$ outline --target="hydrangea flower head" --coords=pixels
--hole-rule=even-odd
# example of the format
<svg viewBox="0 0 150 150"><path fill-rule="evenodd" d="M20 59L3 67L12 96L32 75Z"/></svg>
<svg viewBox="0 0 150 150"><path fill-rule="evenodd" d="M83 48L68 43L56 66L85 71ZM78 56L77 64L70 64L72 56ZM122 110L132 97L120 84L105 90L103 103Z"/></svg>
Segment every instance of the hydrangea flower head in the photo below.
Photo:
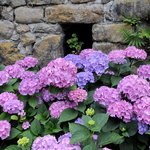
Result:
<svg viewBox="0 0 150 150"><path fill-rule="evenodd" d="M117 89L112 88L105 86L101 86L101 87L96 89L96 91L95 91L93 96L94 100L94 101L98 101L100 105L101 104L104 105L108 105L114 102L119 101L121 100L121 96Z"/></svg>
<svg viewBox="0 0 150 150"><path fill-rule="evenodd" d="M145 60L147 58L147 54L144 50L136 48L135 46L131 46L127 47L124 51L126 52L126 57L128 57L136 59L140 59Z"/></svg>
<svg viewBox="0 0 150 150"><path fill-rule="evenodd" d="M73 101L79 103L77 102L81 102L85 100L86 100L87 96L87 94L86 90L78 88L74 90L73 90L68 93L68 96L69 100Z"/></svg>
<svg viewBox="0 0 150 150"><path fill-rule="evenodd" d="M52 101L56 98L53 97L55 96L53 95L49 92L49 90L43 88L42 91L42 98L45 102Z"/></svg>
<svg viewBox="0 0 150 150"><path fill-rule="evenodd" d="M137 70L137 72L138 76L144 78L145 79L149 79L150 81L150 65L141 65Z"/></svg>
<svg viewBox="0 0 150 150"><path fill-rule="evenodd" d="M29 138L25 137L22 138L21 138L17 141L18 145L20 145L24 146L28 144L29 142Z"/></svg>
<svg viewBox="0 0 150 150"><path fill-rule="evenodd" d="M118 83L118 84L117 88L120 93L123 92L123 95L124 93L126 97L132 101L136 101L137 99L141 97L150 95L150 89L149 82L144 79L138 77L138 75L129 75L125 77Z"/></svg>
<svg viewBox="0 0 150 150"><path fill-rule="evenodd" d="M8 82L9 80L9 74L5 71L0 71L0 86L3 85L3 84Z"/></svg>
<svg viewBox="0 0 150 150"><path fill-rule="evenodd" d="M0 120L0 138L3 140L9 137L10 135L11 125L8 121L4 120Z"/></svg>
<svg viewBox="0 0 150 150"><path fill-rule="evenodd" d="M113 103L110 104L107 108L107 113L112 117L118 117L118 118L123 120L125 122L130 122L131 119L133 115L133 108L132 104L124 100L120 100L122 101L117 101Z"/></svg>
<svg viewBox="0 0 150 150"><path fill-rule="evenodd" d="M21 74L20 79L31 78L35 78L35 73L31 71L24 71L22 75Z"/></svg>
<svg viewBox="0 0 150 150"><path fill-rule="evenodd" d="M138 133L142 135L146 133L147 132L149 128L147 124L140 122L138 122Z"/></svg>
<svg viewBox="0 0 150 150"><path fill-rule="evenodd" d="M27 121L25 122L23 122L22 127L24 130L28 129L30 127L30 123Z"/></svg>
<svg viewBox="0 0 150 150"><path fill-rule="evenodd" d="M96 52L96 50L92 49L85 49L81 51L79 55L82 59L86 60L93 52Z"/></svg>

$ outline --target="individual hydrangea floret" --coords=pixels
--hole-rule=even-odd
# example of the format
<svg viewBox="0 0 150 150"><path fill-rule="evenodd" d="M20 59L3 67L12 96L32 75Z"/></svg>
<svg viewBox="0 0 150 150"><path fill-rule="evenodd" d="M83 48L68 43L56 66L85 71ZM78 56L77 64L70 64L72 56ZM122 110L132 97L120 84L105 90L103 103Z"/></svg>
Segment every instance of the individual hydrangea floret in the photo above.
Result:
<svg viewBox="0 0 150 150"><path fill-rule="evenodd" d="M145 79L149 79L150 81L150 65L141 65L137 70L137 72L138 76L144 78Z"/></svg>
<svg viewBox="0 0 150 150"><path fill-rule="evenodd" d="M114 75L116 74L112 71L105 71L104 74L107 74Z"/></svg>
<svg viewBox="0 0 150 150"><path fill-rule="evenodd" d="M131 46L127 47L124 51L126 52L126 57L128 57L136 59L140 59L145 60L147 58L147 54L144 50L136 48L135 46Z"/></svg>
<svg viewBox="0 0 150 150"><path fill-rule="evenodd" d="M94 100L94 101L98 101L100 103L98 104L107 105L105 106L109 105L114 102L119 101L121 100L121 96L117 89L112 88L105 86L101 86L101 87L96 89L96 91L95 91L93 96Z"/></svg>
<svg viewBox="0 0 150 150"><path fill-rule="evenodd" d="M17 114L21 117L19 118L23 118L26 114L27 113L23 110L22 110Z"/></svg>
<svg viewBox="0 0 150 150"><path fill-rule="evenodd" d="M99 76L101 76L109 66L108 67L109 60L108 56L100 51L95 51L97 52L93 52L88 58L85 62L84 66L84 70L88 72L94 72Z"/></svg>
<svg viewBox="0 0 150 150"><path fill-rule="evenodd" d="M94 83L94 77L93 73L89 72L81 72L77 73L76 77L77 75L77 81L76 82L78 86L78 87L82 88L86 87L85 86L88 82L93 83Z"/></svg>
<svg viewBox="0 0 150 150"><path fill-rule="evenodd" d="M77 108L77 104L74 102L62 101L58 101L53 103L52 103L50 107L49 106L50 115L55 118L59 118L61 113L62 113L62 111L68 108L72 108L76 109Z"/></svg>
<svg viewBox="0 0 150 150"><path fill-rule="evenodd" d="M18 113L22 110L24 109L24 103L19 100L14 100L12 101L8 100L10 101L6 101L3 106L3 110L4 112L8 112L9 114L13 114Z"/></svg>
<svg viewBox="0 0 150 150"><path fill-rule="evenodd" d="M9 137L10 135L11 125L8 121L4 120L0 120L0 138L3 140Z"/></svg>
<svg viewBox="0 0 150 150"><path fill-rule="evenodd" d="M81 57L81 56L73 54L69 54L64 57L65 60L73 62L74 65L78 68L83 68L83 65L84 61Z"/></svg>
<svg viewBox="0 0 150 150"><path fill-rule="evenodd" d="M4 92L0 94L0 105L3 106L5 102L9 101L18 100L18 97L13 93L8 92Z"/></svg>
<svg viewBox="0 0 150 150"><path fill-rule="evenodd" d="M142 135L146 133L147 132L149 128L147 124L140 122L138 122L138 133Z"/></svg>
<svg viewBox="0 0 150 150"><path fill-rule="evenodd" d="M120 100L122 101L117 101L113 103L110 104L107 108L107 113L112 117L118 117L118 118L123 120L125 122L130 122L131 119L133 115L133 108L132 104L124 100Z"/></svg>
<svg viewBox="0 0 150 150"><path fill-rule="evenodd" d="M0 85L1 87L4 83L8 83L9 79L9 74L5 71L0 71Z"/></svg>
<svg viewBox="0 0 150 150"><path fill-rule="evenodd" d="M138 121L146 124L150 125L150 97L145 96L145 97L140 98L135 102L133 106L134 112L136 114L137 118Z"/></svg>
<svg viewBox="0 0 150 150"><path fill-rule="evenodd" d="M120 60L124 60L124 59L126 56L126 52L123 50L113 50L108 53L108 57L110 61L116 63Z"/></svg>
<svg viewBox="0 0 150 150"><path fill-rule="evenodd" d="M77 123L83 125L82 119L81 118L77 118L74 123Z"/></svg>
<svg viewBox="0 0 150 150"><path fill-rule="evenodd" d="M25 122L23 122L22 127L24 130L28 129L30 127L30 123L27 121Z"/></svg>
<svg viewBox="0 0 150 150"><path fill-rule="evenodd" d="M16 64L12 65L9 65L4 68L4 72L5 71L9 74L9 78L20 78L25 70L24 68Z"/></svg>
<svg viewBox="0 0 150 150"><path fill-rule="evenodd" d="M73 90L68 93L68 96L69 100L73 101L79 103L77 102L81 102L85 100L86 100L88 94L87 94L86 90L78 88L74 90Z"/></svg>
<svg viewBox="0 0 150 150"><path fill-rule="evenodd" d="M40 90L42 88L40 83L38 79L34 78L27 78L23 79L20 83L20 84L18 88L20 94L25 95L33 95L34 93L38 93Z"/></svg>
<svg viewBox="0 0 150 150"><path fill-rule="evenodd" d="M82 59L86 60L93 52L96 52L96 50L92 49L85 49L81 51L79 55Z"/></svg>
<svg viewBox="0 0 150 150"><path fill-rule="evenodd" d="M129 75L125 77L124 77L118 84L117 88L120 93L122 92L126 97L132 101L136 101L138 98L142 98L141 97L150 95L150 89L149 82L144 79L138 77L138 75Z"/></svg>
<svg viewBox="0 0 150 150"><path fill-rule="evenodd" d="M58 150L58 145L57 141L55 137L51 135L46 135L43 137L37 137L34 141L32 145L32 150Z"/></svg>

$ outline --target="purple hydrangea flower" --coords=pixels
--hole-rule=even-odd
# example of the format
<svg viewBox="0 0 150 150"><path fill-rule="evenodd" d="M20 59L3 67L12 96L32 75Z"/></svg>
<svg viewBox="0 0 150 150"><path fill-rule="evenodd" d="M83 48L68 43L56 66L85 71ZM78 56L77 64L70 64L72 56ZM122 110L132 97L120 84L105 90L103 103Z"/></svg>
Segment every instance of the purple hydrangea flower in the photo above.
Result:
<svg viewBox="0 0 150 150"><path fill-rule="evenodd" d="M50 91L46 89L42 89L42 97L45 102L52 101L56 98L53 97L55 96L53 95L49 92Z"/></svg>
<svg viewBox="0 0 150 150"><path fill-rule="evenodd" d="M137 70L138 76L141 77L145 79L149 79L150 81L150 65L141 65Z"/></svg>
<svg viewBox="0 0 150 150"><path fill-rule="evenodd" d="M25 122L23 122L22 127L24 130L28 129L30 127L30 123L27 121Z"/></svg>
<svg viewBox="0 0 150 150"><path fill-rule="evenodd" d="M60 93L54 94L54 97L58 100L66 100L66 98L68 94L69 93L65 90L64 90Z"/></svg>
<svg viewBox="0 0 150 150"><path fill-rule="evenodd" d="M81 51L79 55L82 59L87 60L85 59L89 58L90 55L94 52L96 52L96 50L92 49L85 49Z"/></svg>
<svg viewBox="0 0 150 150"><path fill-rule="evenodd" d="M3 84L8 82L9 80L9 74L5 71L0 71L0 86L3 85Z"/></svg>
<svg viewBox="0 0 150 150"><path fill-rule="evenodd" d="M74 123L77 123L83 125L82 119L81 118L77 118Z"/></svg>
<svg viewBox="0 0 150 150"><path fill-rule="evenodd" d="M147 132L149 128L147 124L140 122L138 122L138 133L142 135L146 133Z"/></svg>
<svg viewBox="0 0 150 150"><path fill-rule="evenodd" d="M20 79L31 78L35 78L35 73L31 71L24 71L22 75L21 74Z"/></svg>

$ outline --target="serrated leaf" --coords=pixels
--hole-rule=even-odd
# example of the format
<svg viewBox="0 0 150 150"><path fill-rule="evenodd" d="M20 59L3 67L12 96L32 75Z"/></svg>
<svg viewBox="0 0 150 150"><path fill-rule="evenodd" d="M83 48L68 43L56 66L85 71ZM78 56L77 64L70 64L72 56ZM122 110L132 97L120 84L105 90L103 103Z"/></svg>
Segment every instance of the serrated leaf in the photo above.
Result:
<svg viewBox="0 0 150 150"><path fill-rule="evenodd" d="M7 147L6 146L5 150L23 150L20 148L16 145L11 145Z"/></svg>
<svg viewBox="0 0 150 150"><path fill-rule="evenodd" d="M2 64L0 64L0 71L4 70L5 66Z"/></svg>
<svg viewBox="0 0 150 150"><path fill-rule="evenodd" d="M115 76L111 76L111 80L112 86L114 86L118 85L118 84L122 78L123 77L118 76L120 77Z"/></svg>
<svg viewBox="0 0 150 150"><path fill-rule="evenodd" d="M8 80L10 81L6 84L12 85L19 79L17 78L13 78Z"/></svg>
<svg viewBox="0 0 150 150"><path fill-rule="evenodd" d="M6 139L9 140L10 140L14 138L20 134L21 132L15 128L11 128L10 136Z"/></svg>
<svg viewBox="0 0 150 150"><path fill-rule="evenodd" d="M28 104L33 108L35 108L39 101L38 97L32 96L31 96L28 101Z"/></svg>
<svg viewBox="0 0 150 150"><path fill-rule="evenodd" d="M84 113L85 109L86 109L86 105L83 103L78 103L78 110L83 113Z"/></svg>
<svg viewBox="0 0 150 150"><path fill-rule="evenodd" d="M93 119L89 116L85 115L82 116L82 121L84 125L88 128L91 126L87 123L91 120Z"/></svg>
<svg viewBox="0 0 150 150"><path fill-rule="evenodd" d="M31 124L30 128L33 134L37 136L40 132L41 131L41 127L40 122L36 119L34 119Z"/></svg>

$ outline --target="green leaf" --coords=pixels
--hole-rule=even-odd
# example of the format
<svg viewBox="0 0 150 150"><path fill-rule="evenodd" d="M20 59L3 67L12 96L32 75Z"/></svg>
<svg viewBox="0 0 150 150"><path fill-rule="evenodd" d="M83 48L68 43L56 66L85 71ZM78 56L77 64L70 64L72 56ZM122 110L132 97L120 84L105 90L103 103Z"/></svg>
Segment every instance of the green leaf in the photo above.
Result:
<svg viewBox="0 0 150 150"><path fill-rule="evenodd" d="M103 132L105 133L100 133L98 137L98 145L106 145L114 142L124 137L119 135L119 134L112 132Z"/></svg>
<svg viewBox="0 0 150 150"><path fill-rule="evenodd" d="M137 121L134 121L133 119L133 121L126 123L127 131L128 132L130 136L132 136L136 134L138 129Z"/></svg>
<svg viewBox="0 0 150 150"><path fill-rule="evenodd" d="M85 115L82 116L82 121L84 125L88 128L90 128L90 124L89 126L88 122L93 119L89 116Z"/></svg>
<svg viewBox="0 0 150 150"><path fill-rule="evenodd" d="M72 108L68 108L66 109L62 112L60 116L59 123L64 122L75 119L78 115L78 112Z"/></svg>
<svg viewBox="0 0 150 150"><path fill-rule="evenodd" d="M15 90L18 90L18 88L20 84L20 82L16 82L13 86L14 91Z"/></svg>
<svg viewBox="0 0 150 150"><path fill-rule="evenodd" d="M37 110L38 115L39 114L43 114L45 111L46 109L47 111L47 108L45 104L43 103L41 104L40 104Z"/></svg>
<svg viewBox="0 0 150 150"><path fill-rule="evenodd" d="M10 140L13 139L18 136L21 132L15 128L11 128L10 136L6 139Z"/></svg>
<svg viewBox="0 0 150 150"><path fill-rule="evenodd" d="M85 109L86 109L86 105L83 103L78 103L78 110L83 113L84 113Z"/></svg>
<svg viewBox="0 0 150 150"><path fill-rule="evenodd" d="M24 137L27 137L29 140L29 145L31 145L33 141L34 136L33 135L30 131L31 130L27 130L21 133L23 134L20 134Z"/></svg>
<svg viewBox="0 0 150 150"><path fill-rule="evenodd" d="M90 104L94 101L93 96L93 95L95 91L96 90L93 90L88 92L88 96L86 100L85 100L82 102L86 105Z"/></svg>
<svg viewBox="0 0 150 150"><path fill-rule="evenodd" d="M143 61L137 61L137 62L132 65L134 65L138 68L139 67L142 65L143 65L147 64Z"/></svg>
<svg viewBox="0 0 150 150"><path fill-rule="evenodd" d="M54 86L49 86L48 89L52 95L54 95L62 92L63 90L63 88L59 88Z"/></svg>
<svg viewBox="0 0 150 150"><path fill-rule="evenodd" d="M74 83L75 84L70 87L66 88L67 91L71 91L77 89L77 85L78 84Z"/></svg>
<svg viewBox="0 0 150 150"><path fill-rule="evenodd" d="M18 120L18 116L16 115L11 115L11 120Z"/></svg>
<svg viewBox="0 0 150 150"><path fill-rule="evenodd" d="M102 74L102 76L100 78L101 82L102 81L104 85L110 85L111 84L111 80L110 79L111 75L109 74Z"/></svg>
<svg viewBox="0 0 150 150"><path fill-rule="evenodd" d="M40 132L41 131L41 127L40 122L36 119L34 119L31 124L30 128L33 134L37 136Z"/></svg>
<svg viewBox="0 0 150 150"><path fill-rule="evenodd" d="M2 64L0 64L0 71L4 70L5 66Z"/></svg>
<svg viewBox="0 0 150 150"><path fill-rule="evenodd" d="M6 84L12 85L19 79L17 78L13 78L8 80L10 81Z"/></svg>
<svg viewBox="0 0 150 150"><path fill-rule="evenodd" d="M118 85L118 84L122 78L123 77L117 76L119 77L115 76L111 76L111 80L112 86L114 86Z"/></svg>
<svg viewBox="0 0 150 150"><path fill-rule="evenodd" d="M126 141L124 142L119 145L120 150L133 150L133 146L130 142Z"/></svg>
<svg viewBox="0 0 150 150"><path fill-rule="evenodd" d="M5 91L10 92L14 92L12 85L4 84L0 87L0 91L3 92L7 92Z"/></svg>
<svg viewBox="0 0 150 150"><path fill-rule="evenodd" d="M6 120L10 118L10 115L7 113L4 112L0 114L0 120Z"/></svg>
<svg viewBox="0 0 150 150"><path fill-rule="evenodd" d="M38 97L32 96L31 96L28 101L28 104L33 108L35 108L39 101Z"/></svg>
<svg viewBox="0 0 150 150"><path fill-rule="evenodd" d="M20 148L16 145L11 145L7 147L3 150L23 150Z"/></svg>

